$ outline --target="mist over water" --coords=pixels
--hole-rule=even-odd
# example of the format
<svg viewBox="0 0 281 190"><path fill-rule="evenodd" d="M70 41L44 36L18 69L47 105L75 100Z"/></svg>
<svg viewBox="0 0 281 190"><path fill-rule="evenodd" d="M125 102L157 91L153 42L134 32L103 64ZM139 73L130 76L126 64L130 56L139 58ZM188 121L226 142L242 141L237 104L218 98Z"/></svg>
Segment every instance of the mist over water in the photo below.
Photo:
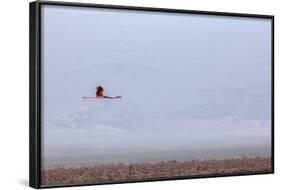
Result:
<svg viewBox="0 0 281 190"><path fill-rule="evenodd" d="M42 153L44 165L66 162L93 161L107 160L113 154L117 161L131 162L138 158L142 161L150 160L185 159L222 158L240 156L255 156L269 155L271 143L271 77L270 73L271 53L271 24L269 20L263 19L174 14L156 13L141 13L134 11L126 11L48 6L44 4L42 25L43 103ZM82 99L83 96L95 95L95 87L101 84L105 89L106 95L113 96L122 95L122 99L111 100L93 99Z"/></svg>

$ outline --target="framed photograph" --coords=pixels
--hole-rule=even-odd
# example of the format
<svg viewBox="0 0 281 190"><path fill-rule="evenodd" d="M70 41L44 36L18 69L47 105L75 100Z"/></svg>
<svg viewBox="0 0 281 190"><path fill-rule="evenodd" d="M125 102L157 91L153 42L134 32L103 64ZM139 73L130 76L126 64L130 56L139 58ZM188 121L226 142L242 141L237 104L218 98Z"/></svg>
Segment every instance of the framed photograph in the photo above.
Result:
<svg viewBox="0 0 281 190"><path fill-rule="evenodd" d="M136 182L230 176L274 173L274 17L270 15L261 15L155 8L40 1L30 3L30 187L38 188Z"/></svg>

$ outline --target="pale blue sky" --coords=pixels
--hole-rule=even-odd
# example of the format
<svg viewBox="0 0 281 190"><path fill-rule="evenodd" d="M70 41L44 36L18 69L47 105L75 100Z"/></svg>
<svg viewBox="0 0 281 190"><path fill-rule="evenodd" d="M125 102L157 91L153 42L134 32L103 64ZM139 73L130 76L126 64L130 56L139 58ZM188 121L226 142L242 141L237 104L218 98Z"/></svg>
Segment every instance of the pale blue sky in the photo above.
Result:
<svg viewBox="0 0 281 190"><path fill-rule="evenodd" d="M42 13L42 49L44 109L43 114L43 131L45 148L58 145L73 147L86 146L100 148L129 148L140 147L147 148L176 147L195 148L202 147L270 145L271 109L270 105L271 97L271 23L269 19L264 19L168 13L80 8L44 5ZM94 95L96 85L102 85L109 96L122 95L122 100L82 100L82 96Z"/></svg>

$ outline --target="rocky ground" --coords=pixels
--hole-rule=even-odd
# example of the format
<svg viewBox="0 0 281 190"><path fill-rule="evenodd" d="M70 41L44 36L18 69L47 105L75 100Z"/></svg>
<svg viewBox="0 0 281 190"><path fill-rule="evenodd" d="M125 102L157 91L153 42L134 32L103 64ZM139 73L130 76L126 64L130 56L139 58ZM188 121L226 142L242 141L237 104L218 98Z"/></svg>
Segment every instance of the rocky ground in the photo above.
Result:
<svg viewBox="0 0 281 190"><path fill-rule="evenodd" d="M207 175L232 174L235 174L251 172L269 172L272 170L271 165L271 158L269 157L263 158L257 157L255 158L229 159L221 160L213 160L201 161L197 160L180 162L175 160L164 162L151 163L133 164L128 165L122 164L100 165L77 168L62 168L50 169L42 171L41 180L42 185L53 185L76 184L91 183L96 184L100 183L128 181L151 179L159 178L180 177L186 176L187 177Z"/></svg>

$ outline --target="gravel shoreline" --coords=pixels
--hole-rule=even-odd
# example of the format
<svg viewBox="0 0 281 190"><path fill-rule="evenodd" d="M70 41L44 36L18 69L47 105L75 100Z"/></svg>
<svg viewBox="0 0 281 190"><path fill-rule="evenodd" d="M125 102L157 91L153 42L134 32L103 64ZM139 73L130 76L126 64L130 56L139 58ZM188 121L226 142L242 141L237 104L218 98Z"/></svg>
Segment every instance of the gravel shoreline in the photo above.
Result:
<svg viewBox="0 0 281 190"><path fill-rule="evenodd" d="M45 170L42 171L41 180L41 185L63 185L68 184L101 183L106 183L122 181L130 181L160 178L179 177L186 177L210 175L229 174L235 174L251 172L268 172L272 171L271 157L258 157L254 158L229 159L219 160L209 160L203 161L195 160L182 162L174 160L170 161L153 163L125 164L120 164L98 165L89 167L73 168L60 168Z"/></svg>

